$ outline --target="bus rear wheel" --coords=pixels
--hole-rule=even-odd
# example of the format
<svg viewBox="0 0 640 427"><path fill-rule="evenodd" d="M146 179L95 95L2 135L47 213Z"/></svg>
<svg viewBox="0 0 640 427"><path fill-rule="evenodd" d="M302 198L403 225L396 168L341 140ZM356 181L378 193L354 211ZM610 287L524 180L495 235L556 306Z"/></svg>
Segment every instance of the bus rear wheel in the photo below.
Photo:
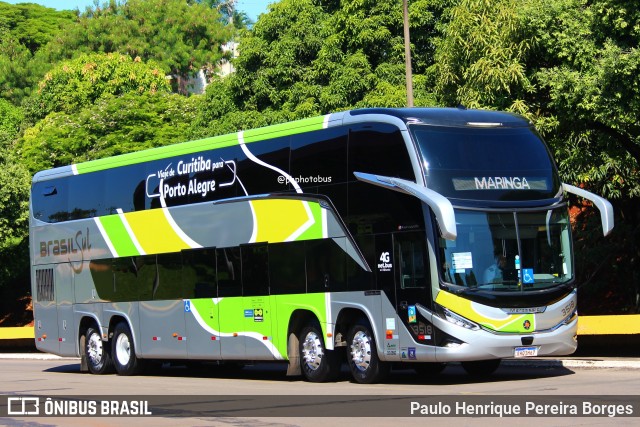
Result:
<svg viewBox="0 0 640 427"><path fill-rule="evenodd" d="M93 326L91 326L86 330L84 350L88 370L93 374L104 374L109 372L112 367L110 352L107 345L102 340L99 330Z"/></svg>
<svg viewBox="0 0 640 427"><path fill-rule="evenodd" d="M299 349L301 369L304 376L309 382L323 382L335 380L339 374L340 370L340 364L334 352L326 349L322 335L320 326L316 323L312 323L303 328L300 334L299 343Z"/></svg>
<svg viewBox="0 0 640 427"><path fill-rule="evenodd" d="M501 359L489 359L491 360L469 361L465 362L461 362L463 369L470 375L478 377L491 375L499 366L501 362Z"/></svg>
<svg viewBox="0 0 640 427"><path fill-rule="evenodd" d="M361 320L353 326L352 326L348 334L349 353L348 358L350 369L353 377L356 382L364 384L371 384L381 381L388 374L390 369L388 364L379 360L375 339L368 322Z"/></svg>
<svg viewBox="0 0 640 427"><path fill-rule="evenodd" d="M131 332L129 326L124 322L119 322L114 329L112 341L112 349L113 361L117 374L125 376L134 375L138 372L140 366L139 361L135 355L135 350Z"/></svg>

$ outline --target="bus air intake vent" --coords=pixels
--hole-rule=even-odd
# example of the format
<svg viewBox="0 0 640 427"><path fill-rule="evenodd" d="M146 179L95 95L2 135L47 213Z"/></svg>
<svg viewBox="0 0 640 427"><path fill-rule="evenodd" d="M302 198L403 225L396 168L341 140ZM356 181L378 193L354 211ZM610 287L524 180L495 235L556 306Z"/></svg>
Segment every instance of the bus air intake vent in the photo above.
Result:
<svg viewBox="0 0 640 427"><path fill-rule="evenodd" d="M36 270L36 298L38 302L54 301L54 290L53 269L49 268L45 269Z"/></svg>

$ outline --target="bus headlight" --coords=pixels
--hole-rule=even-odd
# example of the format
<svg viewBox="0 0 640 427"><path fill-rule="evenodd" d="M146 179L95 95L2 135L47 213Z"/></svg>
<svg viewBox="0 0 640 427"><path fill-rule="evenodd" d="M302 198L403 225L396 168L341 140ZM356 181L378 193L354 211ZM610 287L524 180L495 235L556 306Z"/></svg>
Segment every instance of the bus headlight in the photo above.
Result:
<svg viewBox="0 0 640 427"><path fill-rule="evenodd" d="M451 323L469 330L478 330L480 329L478 325L452 312L448 309L443 307L442 311L445 319Z"/></svg>

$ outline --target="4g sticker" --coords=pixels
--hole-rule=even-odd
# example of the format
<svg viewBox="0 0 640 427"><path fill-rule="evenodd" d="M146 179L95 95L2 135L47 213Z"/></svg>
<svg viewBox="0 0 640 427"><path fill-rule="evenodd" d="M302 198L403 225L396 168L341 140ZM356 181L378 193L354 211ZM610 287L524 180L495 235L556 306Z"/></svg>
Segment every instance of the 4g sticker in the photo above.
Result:
<svg viewBox="0 0 640 427"><path fill-rule="evenodd" d="M391 260L390 252L386 251L387 252L382 252L379 258L378 269L379 271L384 272L390 272L393 267Z"/></svg>

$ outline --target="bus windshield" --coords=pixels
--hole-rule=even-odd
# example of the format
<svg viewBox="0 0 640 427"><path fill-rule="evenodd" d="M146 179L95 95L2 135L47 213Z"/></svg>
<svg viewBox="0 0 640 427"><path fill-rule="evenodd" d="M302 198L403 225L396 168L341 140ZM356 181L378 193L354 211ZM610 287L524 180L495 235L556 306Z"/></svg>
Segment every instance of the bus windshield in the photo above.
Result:
<svg viewBox="0 0 640 427"><path fill-rule="evenodd" d="M560 183L549 153L545 144L533 129L525 127L519 128L472 128L413 125L411 129L420 149L427 185L431 189L449 198L473 200L500 201L538 200L557 197Z"/></svg>
<svg viewBox="0 0 640 427"><path fill-rule="evenodd" d="M456 241L440 239L439 244L440 269L441 277L444 282L472 289L495 291L513 292L544 289L569 282L573 278L570 226L566 207L535 212L485 212L456 209L456 219L458 235Z"/></svg>

